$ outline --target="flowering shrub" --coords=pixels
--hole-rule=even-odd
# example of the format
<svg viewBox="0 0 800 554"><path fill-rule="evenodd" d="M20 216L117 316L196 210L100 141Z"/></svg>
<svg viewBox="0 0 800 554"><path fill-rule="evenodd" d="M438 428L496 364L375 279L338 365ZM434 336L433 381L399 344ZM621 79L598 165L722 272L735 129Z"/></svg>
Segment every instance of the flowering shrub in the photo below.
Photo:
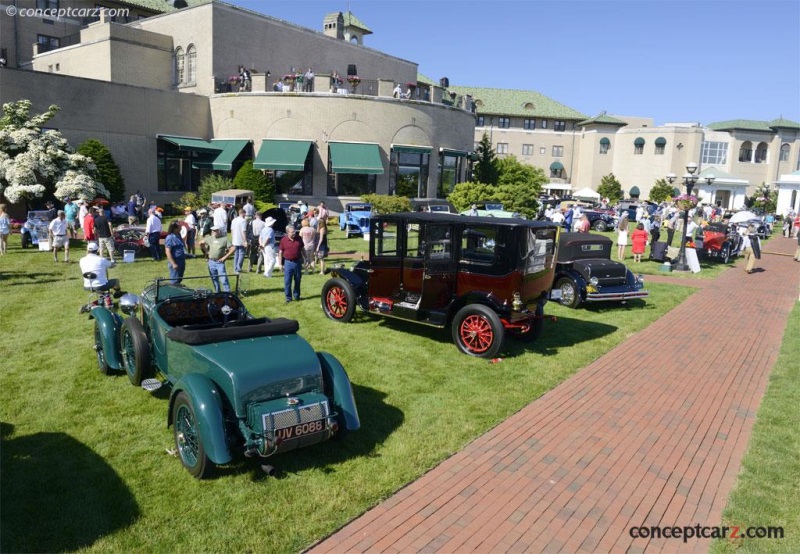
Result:
<svg viewBox="0 0 800 554"><path fill-rule="evenodd" d="M675 197L674 196L673 201L680 210L689 210L697 206L699 201L698 197L693 195L682 194Z"/></svg>
<svg viewBox="0 0 800 554"><path fill-rule="evenodd" d="M347 81L353 85L357 85L361 82L361 78L359 76L355 75L350 75L347 77Z"/></svg>

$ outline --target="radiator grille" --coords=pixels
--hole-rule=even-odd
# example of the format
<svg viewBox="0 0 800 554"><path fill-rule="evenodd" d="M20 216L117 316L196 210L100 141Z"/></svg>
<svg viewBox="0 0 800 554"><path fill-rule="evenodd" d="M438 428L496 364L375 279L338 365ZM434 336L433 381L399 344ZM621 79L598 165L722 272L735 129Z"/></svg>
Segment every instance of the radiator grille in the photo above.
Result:
<svg viewBox="0 0 800 554"><path fill-rule="evenodd" d="M263 414L262 418L263 428L266 433L271 434L277 429L281 429L300 424L318 420L328 417L330 412L327 400L326 401L308 405L300 405L295 407L291 407L284 410Z"/></svg>

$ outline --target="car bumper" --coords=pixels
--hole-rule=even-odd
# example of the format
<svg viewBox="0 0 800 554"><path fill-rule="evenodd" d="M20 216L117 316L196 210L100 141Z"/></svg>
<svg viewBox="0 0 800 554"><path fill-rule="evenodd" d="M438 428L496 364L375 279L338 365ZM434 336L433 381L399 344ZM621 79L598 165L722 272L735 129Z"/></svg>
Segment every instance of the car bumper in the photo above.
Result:
<svg viewBox="0 0 800 554"><path fill-rule="evenodd" d="M644 298L649 296L649 291L643 290L637 291L607 292L587 292L585 301L589 302L610 301L626 301L632 299Z"/></svg>

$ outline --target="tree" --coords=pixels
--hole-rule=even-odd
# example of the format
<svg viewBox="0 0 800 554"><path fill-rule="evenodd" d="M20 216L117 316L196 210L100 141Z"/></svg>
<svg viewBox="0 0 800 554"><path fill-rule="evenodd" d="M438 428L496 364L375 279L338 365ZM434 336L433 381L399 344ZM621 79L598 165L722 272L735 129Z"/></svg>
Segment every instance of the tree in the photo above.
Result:
<svg viewBox="0 0 800 554"><path fill-rule="evenodd" d="M518 161L515 156L511 155L498 161L498 186L494 197L503 203L505 210L518 212L528 218L535 218L538 212L539 204L539 195L542 189L542 185L547 182L547 178L541 169Z"/></svg>
<svg viewBox="0 0 800 554"><path fill-rule="evenodd" d="M492 148L488 134L484 133L479 144L477 151L478 159L475 166L473 174L475 181L486 184L493 185L497 184L499 176L498 171L498 161Z"/></svg>
<svg viewBox="0 0 800 554"><path fill-rule="evenodd" d="M481 201L487 201L498 200L496 196L499 189L495 186L478 182L463 182L457 184L451 194L447 196L447 200L460 212L469 208L471 204Z"/></svg>
<svg viewBox="0 0 800 554"><path fill-rule="evenodd" d="M233 180L218 174L211 174L203 178L198 189L199 198L203 205L208 205L211 201L212 194L221 190L231 189L234 188Z"/></svg>
<svg viewBox="0 0 800 554"><path fill-rule="evenodd" d="M13 203L23 201L27 203L36 198L80 198L88 201L99 195L109 197L109 191L90 175L96 168L92 160L81 154L75 153L61 133L54 130L42 131L41 127L56 115L60 108L54 105L50 105L47 112L36 115L29 114L32 104L29 99L3 104L4 115L0 120L0 191Z"/></svg>
<svg viewBox="0 0 800 554"><path fill-rule="evenodd" d="M237 172L233 181L234 188L245 190L252 190L254 193L254 200L271 203L274 202L275 188L274 184L268 181L263 171L254 169L252 160L247 160Z"/></svg>
<svg viewBox="0 0 800 554"><path fill-rule="evenodd" d="M104 184L110 195L109 200L116 202L121 200L125 200L125 188L124 181L119 168L114 159L111 153L103 143L96 139L89 139L78 147L78 152L91 159L97 168L91 174L94 179Z"/></svg>
<svg viewBox="0 0 800 554"><path fill-rule="evenodd" d="M610 205L616 205L624 196L621 184L616 178L612 172L608 175L603 177L597 191L601 196L601 198L608 198Z"/></svg>
<svg viewBox="0 0 800 554"><path fill-rule="evenodd" d="M771 190L763 181L762 184L756 188L752 197L745 197L745 206L749 208L754 208L765 211L763 213L775 213L777 206L777 190Z"/></svg>
<svg viewBox="0 0 800 554"><path fill-rule="evenodd" d="M649 200L658 203L671 200L674 195L674 187L663 178L655 181L655 183L649 194Z"/></svg>

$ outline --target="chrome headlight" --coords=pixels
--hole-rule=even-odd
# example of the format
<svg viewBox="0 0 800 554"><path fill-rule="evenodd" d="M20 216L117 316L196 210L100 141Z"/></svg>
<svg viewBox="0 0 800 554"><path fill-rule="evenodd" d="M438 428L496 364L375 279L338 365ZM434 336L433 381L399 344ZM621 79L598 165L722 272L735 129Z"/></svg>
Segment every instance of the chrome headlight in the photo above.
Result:
<svg viewBox="0 0 800 554"><path fill-rule="evenodd" d="M593 277L590 278L589 282L592 286L597 287L599 283L599 279L598 278L593 276Z"/></svg>
<svg viewBox="0 0 800 554"><path fill-rule="evenodd" d="M136 295L132 293L127 293L120 298L119 303L120 308L124 313L129 315L136 311L139 306L141 302L140 298Z"/></svg>
<svg viewBox="0 0 800 554"><path fill-rule="evenodd" d="M644 279L643 274L639 273L641 274L637 274L636 278L638 282L643 284L644 283Z"/></svg>

